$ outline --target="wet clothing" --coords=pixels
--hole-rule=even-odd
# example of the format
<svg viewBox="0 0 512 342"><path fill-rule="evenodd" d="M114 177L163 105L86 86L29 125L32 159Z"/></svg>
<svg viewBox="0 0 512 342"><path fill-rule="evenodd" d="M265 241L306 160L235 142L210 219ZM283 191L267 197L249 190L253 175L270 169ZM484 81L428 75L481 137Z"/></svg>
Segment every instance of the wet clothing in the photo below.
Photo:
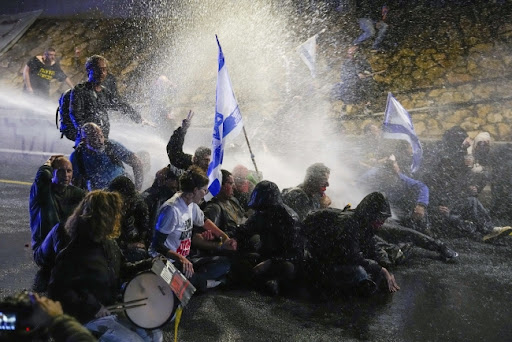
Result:
<svg viewBox="0 0 512 342"><path fill-rule="evenodd" d="M185 138L187 131L180 126L175 130L170 138L166 148L171 167L175 168L173 172L180 176L193 164L192 159L192 155L183 152L183 146Z"/></svg>
<svg viewBox="0 0 512 342"><path fill-rule="evenodd" d="M304 241L301 235L299 217L291 208L284 204L279 189L276 184L268 181L262 181L256 185L251 195L249 206L254 212L243 225L238 228L236 236L239 253L244 259L244 255L254 260L251 272L257 285L261 286L269 281L275 281L277 286L281 288L289 286L296 273L296 269L301 265L304 254Z"/></svg>
<svg viewBox="0 0 512 342"><path fill-rule="evenodd" d="M218 227L231 237L236 231L238 226L245 221L245 214L243 209L238 201L234 196L226 200L220 200L215 196L212 200L208 201L203 211L206 218L210 219Z"/></svg>
<svg viewBox="0 0 512 342"><path fill-rule="evenodd" d="M364 198L354 211L349 213L339 209L327 208L309 214L304 222L303 234L307 240L306 248L309 254L306 264L307 274L310 282L316 287L334 293L340 290L353 290L360 284L367 280L380 281L381 267L378 259L382 254L375 238L375 231L371 223L379 218L384 219L390 216L389 204L381 193L372 193Z"/></svg>
<svg viewBox="0 0 512 342"><path fill-rule="evenodd" d="M76 144L80 143L80 129L85 123L92 122L98 125L102 130L104 137L107 139L109 135L110 126L108 110L118 110L122 112L132 120L137 123L141 123L142 119L139 113L134 110L130 105L125 102L108 87L102 85L102 90L98 92L94 89L94 85L90 82L84 82L75 86L72 90L70 96L70 101L69 114L74 126L78 132Z"/></svg>
<svg viewBox="0 0 512 342"><path fill-rule="evenodd" d="M152 186L144 191L142 195L146 204L148 208L149 220L149 226L152 232L155 226L158 216L158 212L163 203L172 197L177 191L178 184L176 181L176 186L175 190L171 190L163 187L161 188L158 187L155 180Z"/></svg>
<svg viewBox="0 0 512 342"><path fill-rule="evenodd" d="M202 227L205 221L204 214L196 203L191 203L188 206L181 197L182 192L178 192L170 199L165 202L160 209L157 221L155 228L156 232L166 235L166 238L163 244L156 244L154 239L149 252L155 257L158 253L166 256L168 249L187 257L190 252L193 224Z"/></svg>
<svg viewBox="0 0 512 342"><path fill-rule="evenodd" d="M69 236L65 230L65 221L57 223L50 231L44 240L40 247L34 254L34 259L38 265L46 269L50 270L54 265L56 257L60 251L61 251L69 244L70 240Z"/></svg>
<svg viewBox="0 0 512 342"><path fill-rule="evenodd" d="M49 97L50 83L51 79L56 79L61 82L66 80L67 76L62 70L59 63L57 61L52 65L47 65L35 56L26 63L29 68L29 74L31 86L35 95ZM26 92L26 83L23 88Z"/></svg>
<svg viewBox="0 0 512 342"><path fill-rule="evenodd" d="M123 162L127 163L135 157L134 154L121 144L113 140L105 141L105 148L103 152L96 152L86 147L84 143L80 144L70 156L70 160L73 166L74 174L72 179L78 179L82 178L85 182L85 186L89 191L97 189L103 189L107 187L113 179L121 175L126 175L123 164Z"/></svg>
<svg viewBox="0 0 512 342"><path fill-rule="evenodd" d="M84 191L74 186L69 185L61 190L57 190L58 188L52 181L52 168L47 165L43 165L39 169L36 175L35 180L31 188L29 201L30 223L32 238L32 247L35 262L41 266L45 263L39 256L39 248L50 231L58 222L66 219L73 212L74 208L78 205L85 195Z"/></svg>
<svg viewBox="0 0 512 342"><path fill-rule="evenodd" d="M321 208L320 199L320 194L316 195L310 195L305 192L303 184L298 185L300 186L293 188L284 189L282 193L284 203L290 207L299 217L300 221L303 221L308 214L312 211L317 210Z"/></svg>
<svg viewBox="0 0 512 342"><path fill-rule="evenodd" d="M406 176L400 172L398 175L392 173L395 171L385 168L374 168L365 173L359 181L362 187L367 191L376 191L384 193L390 204L393 215L399 221L401 225L422 231L428 229L428 224L426 216L423 221L417 222L411 218L411 216L416 205L420 205L427 208L429 203L429 189L424 183Z"/></svg>
<svg viewBox="0 0 512 342"><path fill-rule="evenodd" d="M378 90L377 84L371 75L372 69L370 65L360 53L356 53L352 58L347 58L343 63L341 70L340 78L341 82L335 85L334 91L334 97L341 100L346 104L357 104L366 103L374 98ZM362 74L368 76L364 78L360 78L358 74Z"/></svg>
<svg viewBox="0 0 512 342"><path fill-rule="evenodd" d="M109 239L99 242L95 242L85 238L81 240L71 241L69 245L58 255L52 272L48 290L50 299L61 301L64 312L69 314L76 318L82 323L91 321L102 305L107 306L116 303L121 289L121 281L140 271L151 268L151 260L134 264L125 264L120 249L114 240Z"/></svg>
<svg viewBox="0 0 512 342"><path fill-rule="evenodd" d="M141 195L135 194L129 198L125 198L123 195L123 210L121 222L121 234L117 241L127 261L131 262L147 258L147 248L152 238L153 227L149 227L149 214L147 206ZM133 248L129 247L129 244L138 242L142 243L147 247L145 248Z"/></svg>
<svg viewBox="0 0 512 342"><path fill-rule="evenodd" d="M153 240L149 250L151 257L160 254L167 256L169 249L187 258L192 262L194 269L194 273L189 280L198 290L203 291L207 289L207 280L218 280L229 272L231 264L228 258L216 256L192 258L189 256L191 247L193 229L193 225L203 227L205 219L204 214L197 204L193 203L187 205L181 197L182 192L178 192L170 199L165 202L160 209L156 225ZM181 271L183 271L182 264L172 259L168 259Z"/></svg>
<svg viewBox="0 0 512 342"><path fill-rule="evenodd" d="M72 317L68 315L64 314L53 318L52 322L49 328L49 332L53 339L57 342L93 342L97 340L89 331Z"/></svg>
<svg viewBox="0 0 512 342"><path fill-rule="evenodd" d="M501 225L509 225L512 221L512 199L512 144L508 143L504 145L495 146L492 154L491 161L492 168L491 175L491 206L490 208L493 219L498 220Z"/></svg>

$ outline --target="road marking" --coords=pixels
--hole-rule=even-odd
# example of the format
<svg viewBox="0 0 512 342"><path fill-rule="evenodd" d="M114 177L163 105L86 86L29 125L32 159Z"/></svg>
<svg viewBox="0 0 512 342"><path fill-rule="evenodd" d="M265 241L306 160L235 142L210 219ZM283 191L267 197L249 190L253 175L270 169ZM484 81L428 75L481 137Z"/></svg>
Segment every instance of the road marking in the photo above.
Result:
<svg viewBox="0 0 512 342"><path fill-rule="evenodd" d="M10 180L0 179L0 183L16 184L25 185L32 185L32 183L20 181Z"/></svg>
<svg viewBox="0 0 512 342"><path fill-rule="evenodd" d="M36 155L50 156L55 155L67 155L67 153L52 152L34 151L28 151L12 149L0 149L0 152L11 153L27 154Z"/></svg>

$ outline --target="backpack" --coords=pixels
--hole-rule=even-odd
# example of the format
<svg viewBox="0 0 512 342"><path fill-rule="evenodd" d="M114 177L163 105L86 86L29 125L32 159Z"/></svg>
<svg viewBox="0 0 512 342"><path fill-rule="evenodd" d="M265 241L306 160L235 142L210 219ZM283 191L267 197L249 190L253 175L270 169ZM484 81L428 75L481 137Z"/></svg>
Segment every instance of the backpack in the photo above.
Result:
<svg viewBox="0 0 512 342"><path fill-rule="evenodd" d="M77 131L70 117L69 111L70 101L70 96L72 89L69 89L62 94L59 100L59 106L57 107L55 120L57 129L61 132L61 139L65 136L68 140L76 141Z"/></svg>

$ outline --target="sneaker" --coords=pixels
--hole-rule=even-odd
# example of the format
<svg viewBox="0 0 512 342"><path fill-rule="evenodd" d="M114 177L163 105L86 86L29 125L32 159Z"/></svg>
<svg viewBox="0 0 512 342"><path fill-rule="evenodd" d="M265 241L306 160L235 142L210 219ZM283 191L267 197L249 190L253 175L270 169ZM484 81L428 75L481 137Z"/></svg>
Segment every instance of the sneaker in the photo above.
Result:
<svg viewBox="0 0 512 342"><path fill-rule="evenodd" d="M445 245L442 245L440 252L441 256L445 262L454 260L455 259L460 255L455 251L449 248Z"/></svg>
<svg viewBox="0 0 512 342"><path fill-rule="evenodd" d="M510 226L505 226L503 227L494 227L491 233L490 233L486 235L482 238L483 241L487 241L498 237L508 235L512 235L512 227Z"/></svg>
<svg viewBox="0 0 512 342"><path fill-rule="evenodd" d="M214 280L207 280L207 286L205 286L209 289L214 288L220 285L221 283L222 285L222 281Z"/></svg>

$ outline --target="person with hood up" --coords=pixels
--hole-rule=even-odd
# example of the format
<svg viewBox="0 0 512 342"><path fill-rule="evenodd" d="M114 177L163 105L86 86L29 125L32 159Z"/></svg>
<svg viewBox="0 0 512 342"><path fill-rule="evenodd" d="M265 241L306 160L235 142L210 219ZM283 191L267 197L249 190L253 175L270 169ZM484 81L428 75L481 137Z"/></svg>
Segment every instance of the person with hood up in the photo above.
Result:
<svg viewBox="0 0 512 342"><path fill-rule="evenodd" d="M374 192L364 197L353 212L333 208L321 209L310 214L304 221L303 234L307 240L306 247L308 255L306 262L306 271L307 277L313 287L334 295L340 293L355 293L365 296L375 293L381 285L391 292L395 292L400 289L393 275L385 268L379 265L378 258L381 254L374 235L391 215L389 202L382 193Z"/></svg>

